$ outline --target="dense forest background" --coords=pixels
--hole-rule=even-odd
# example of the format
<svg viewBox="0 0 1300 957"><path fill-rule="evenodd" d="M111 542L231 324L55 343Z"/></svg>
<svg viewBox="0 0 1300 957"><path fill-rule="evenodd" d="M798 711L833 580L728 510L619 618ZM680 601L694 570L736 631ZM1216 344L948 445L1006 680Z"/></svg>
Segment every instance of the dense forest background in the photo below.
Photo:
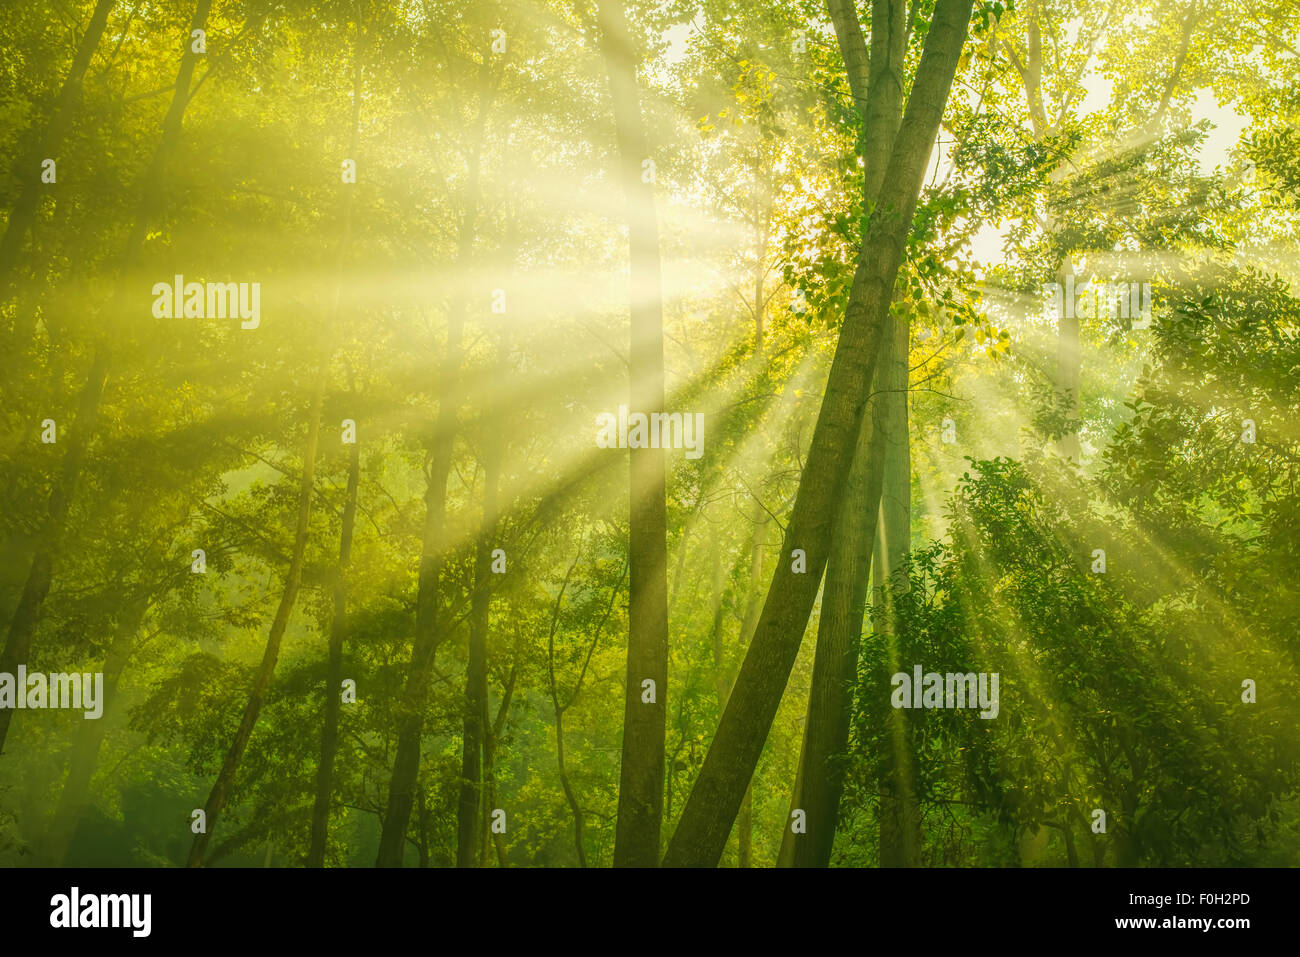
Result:
<svg viewBox="0 0 1300 957"><path fill-rule="evenodd" d="M69 0L0 7L0 442L0 673L103 673L102 718L74 709L0 709L0 863L11 866L1276 865L1300 862L1300 132L1300 5L1294 1L855 0ZM967 707L896 708L891 675L924 672L999 675L997 717ZM699 448L601 448L597 417L620 410L703 414ZM258 283L257 312L211 314L203 294L214 283ZM168 308L155 286L201 285ZM1126 310L1076 289L1124 289Z"/></svg>

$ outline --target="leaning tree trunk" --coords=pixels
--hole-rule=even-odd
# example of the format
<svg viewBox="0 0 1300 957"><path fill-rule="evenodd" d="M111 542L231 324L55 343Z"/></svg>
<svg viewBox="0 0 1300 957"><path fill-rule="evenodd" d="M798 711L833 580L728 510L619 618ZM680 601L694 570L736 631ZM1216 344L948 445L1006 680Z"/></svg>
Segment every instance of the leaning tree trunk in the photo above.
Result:
<svg viewBox="0 0 1300 957"><path fill-rule="evenodd" d="M857 663L885 465L886 420L890 401L890 378L896 374L897 353L893 336L885 335L867 414L863 420L827 568L804 737L790 811L803 810L806 831L799 836L787 821L778 862L782 866L826 866L830 860L842 787ZM831 0L828 5L863 124L859 147L864 166L863 205L870 212L878 201L892 145L901 119L903 63L908 32L905 0L874 0L869 60L852 2Z"/></svg>
<svg viewBox="0 0 1300 957"><path fill-rule="evenodd" d="M70 432L69 447L50 494L47 517L37 538L38 543L21 596L14 612L3 653L0 657L0 672L13 673L17 666L28 659L44 602L52 583L54 561L60 548L72 499L98 415L99 406L108 376L107 357L101 353L96 359L79 399L77 415ZM0 754L14 714L14 709L0 709Z"/></svg>
<svg viewBox="0 0 1300 957"><path fill-rule="evenodd" d="M580 558L580 553L569 568L555 603L548 636L548 666L549 688L553 706L558 773L564 795L574 817L574 838L577 859L580 867L587 867L584 837L584 815L579 801L568 775L564 747L563 715L576 701L581 692L596 646L612 614L623 580L622 575L611 591L610 601L588 647L581 670L567 701L561 702L555 667L555 640L563 599L572 575Z"/></svg>
<svg viewBox="0 0 1300 957"><path fill-rule="evenodd" d="M665 451L658 448L630 449L630 515L629 526L630 604L622 754L614 858L614 866L655 866L659 860L664 788L668 643ZM632 41L621 0L600 0L598 6L601 38L614 110L621 178L625 194L630 244L631 288L631 343L630 348L631 410L649 415L664 409L662 293L656 212L652 185L645 180L642 163L650 157L642 123Z"/></svg>
<svg viewBox="0 0 1300 957"><path fill-rule="evenodd" d="M462 342L464 310L460 305L453 307L448 336L447 358L440 406L431 453L431 467L425 494L426 514L417 598L415 635L409 672L398 710L398 740L376 866L400 867L417 784L424 712L434 655L442 637L439 632L439 591L447 558L446 523L447 484L452 463L455 411L459 404L458 369Z"/></svg>
<svg viewBox="0 0 1300 957"><path fill-rule="evenodd" d="M99 720L82 721L76 731L70 757L68 776L46 838L43 858L50 866L62 866L82 814L89 803L91 781L98 764L99 751L106 733L110 703L115 703L118 686L149 604L147 596L130 601L118 625L104 662L104 680L101 703L104 710Z"/></svg>
<svg viewBox="0 0 1300 957"><path fill-rule="evenodd" d="M888 319L892 291L928 163L968 29L973 0L938 0L904 118L894 144L880 199L866 231L846 314L790 521L759 624L718 729L664 859L666 866L716 866L760 755L793 666L829 554L831 537ZM806 573L795 573L791 552L803 549Z"/></svg>
<svg viewBox="0 0 1300 957"><path fill-rule="evenodd" d="M96 348L92 367L79 396L77 415L69 430L68 450L50 493L47 515L37 538L38 544L0 656L0 671L11 672L28 658L33 639L52 580L54 564L63 540L69 510L96 425L111 362L108 344L102 339ZM139 209L129 234L122 263L124 267L136 261L142 250L147 231L161 207L160 181L164 168L177 146L196 60L187 34L170 106L164 119L160 141L143 178L144 190ZM190 29L201 29L206 23L211 0L198 0ZM14 711L0 708L0 755L3 749ZM110 309L116 309L119 293Z"/></svg>
<svg viewBox="0 0 1300 957"><path fill-rule="evenodd" d="M850 730L852 695L868 589L871 561L884 474L883 463L885 444L883 391L877 390L864 419L827 568L803 742L792 808L804 811L806 832L795 835L787 819L779 862L788 866L825 867L830 859L844 777L844 758ZM893 357L888 340L880 355L878 383Z"/></svg>
<svg viewBox="0 0 1300 957"><path fill-rule="evenodd" d="M247 700L240 724L225 756L220 770L204 806L207 827L195 836L187 863L188 867L202 867L208 843L231 793L239 766L245 753L271 684L283 636L298 593L308 540L311 505L314 488L314 471L318 442L325 370L319 374L311 409L300 484L295 537L288 571L276 615L270 630L262 659Z"/></svg>
<svg viewBox="0 0 1300 957"><path fill-rule="evenodd" d="M46 158L56 159L71 124L72 107L81 89L83 78L104 31L115 0L98 0L85 33L78 44L70 69L53 104L43 135L37 136L34 130L28 133L32 141L28 152L24 153L15 172L19 191L0 241L0 299L6 298L16 267L22 244L33 223L41 194L41 163Z"/></svg>

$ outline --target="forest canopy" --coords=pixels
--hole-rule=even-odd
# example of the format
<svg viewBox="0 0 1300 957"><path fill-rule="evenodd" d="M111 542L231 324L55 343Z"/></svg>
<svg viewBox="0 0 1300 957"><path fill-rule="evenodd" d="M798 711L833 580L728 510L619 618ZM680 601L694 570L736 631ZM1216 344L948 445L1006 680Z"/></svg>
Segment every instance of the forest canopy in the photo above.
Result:
<svg viewBox="0 0 1300 957"><path fill-rule="evenodd" d="M11 866L738 866L1278 866L1300 861L1300 11L1295 0L1006 0L71 0L0 6L0 865Z"/></svg>

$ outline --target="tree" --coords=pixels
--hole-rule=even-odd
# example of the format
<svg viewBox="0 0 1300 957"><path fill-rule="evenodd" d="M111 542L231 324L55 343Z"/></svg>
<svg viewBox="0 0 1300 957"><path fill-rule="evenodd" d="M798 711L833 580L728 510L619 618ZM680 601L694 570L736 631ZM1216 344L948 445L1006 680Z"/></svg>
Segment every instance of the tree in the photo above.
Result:
<svg viewBox="0 0 1300 957"><path fill-rule="evenodd" d="M440 609L442 577L450 554L446 537L447 513L447 485L452 466L453 446L462 399L460 384L463 332L469 305L465 294L454 294L449 304L445 355L439 380L437 420L430 435L423 538L415 633L400 715L401 723L376 866L401 867L406 832L416 791L426 697L434 655L446 632ZM486 125L494 87L489 59L485 54L478 65L476 82L477 99L466 158L466 185L461 199L456 258L459 267L468 268L473 259L481 201L480 183Z"/></svg>
<svg viewBox="0 0 1300 957"><path fill-rule="evenodd" d="M888 314L892 291L931 148L965 40L972 4L939 0L907 106L892 149L879 204L866 233L854 277L854 286L794 509L760 620L723 718L664 859L664 865L712 865L718 859L789 675L829 552L830 532L842 496L844 467L850 461L865 408L864 382L871 382ZM795 548L806 554L807 574L795 573L792 558Z"/></svg>
<svg viewBox="0 0 1300 957"><path fill-rule="evenodd" d="M787 827L782 846L782 860L798 866L826 866L830 858L842 780L842 757L848 738L852 688L871 568L871 542L887 537L877 534L877 521L885 512L881 499L886 463L886 441L894 430L894 443L898 443L897 425L886 410L903 410L902 445L906 447L906 351L899 357L897 335L890 331L883 340L869 405L850 467L845 496L828 563L804 737L791 812L804 811L808 837L800 839ZM870 53L865 43L853 4L832 0L828 5L857 111L863 120L858 148L863 160L863 208L868 212L877 204L889 154L902 115L903 61L910 26L903 2L873 3ZM891 315L889 325L907 329L903 318ZM904 369L901 386L896 371ZM901 404L891 390L901 393Z"/></svg>
<svg viewBox="0 0 1300 957"><path fill-rule="evenodd" d="M196 833L188 860L188 867L203 866L208 843L234 787L237 774L271 684L285 631L298 594L308 540L324 384L323 373L319 378L308 415L307 434L304 447L294 540L290 561L276 614L270 629L262 659L256 674L237 730L228 748L220 770L204 805L206 826Z"/></svg>
<svg viewBox="0 0 1300 957"><path fill-rule="evenodd" d="M59 473L50 492L47 513L21 597L14 611L0 663L0 667L9 671L27 659L53 575L54 564L62 542L65 525L84 460L93 437L110 366L110 355L108 342L102 337L96 346L93 363L79 395L72 436ZM185 110L191 98L190 86L198 55L187 37L176 78L172 100L163 121L160 139L143 178L144 188L122 259L123 271L140 256L150 226L160 211L159 179L178 144ZM207 20L211 0L197 0L190 28L202 30ZM0 753L4 746L13 712L0 709ZM110 308L111 317L121 306Z"/></svg>
<svg viewBox="0 0 1300 957"><path fill-rule="evenodd" d="M664 751L668 680L667 558L664 451L658 448L630 449L629 595L630 613L616 855L616 866L654 866L659 859L664 786ZM630 409L651 416L664 410L663 328L658 239L653 188L653 160L642 130L633 46L621 0L602 0L598 5L600 35L615 117L620 176L626 200L631 264L631 311L629 365L631 384Z"/></svg>
<svg viewBox="0 0 1300 957"><path fill-rule="evenodd" d="M116 0L97 0L89 22L78 44L70 67L57 96L51 105L46 126L37 136L34 130L27 133L31 141L30 152L23 154L20 168L15 171L20 190L0 239L0 297L7 293L17 264L22 244L32 225L39 204L42 160L56 157L71 124L73 108L80 92L86 71L103 34Z"/></svg>

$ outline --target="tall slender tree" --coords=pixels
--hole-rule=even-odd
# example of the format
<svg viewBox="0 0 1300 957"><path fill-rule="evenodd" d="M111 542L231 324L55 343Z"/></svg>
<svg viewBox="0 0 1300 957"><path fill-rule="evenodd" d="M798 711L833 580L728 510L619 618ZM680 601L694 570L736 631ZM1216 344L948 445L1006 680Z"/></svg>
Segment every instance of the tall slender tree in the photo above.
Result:
<svg viewBox="0 0 1300 957"><path fill-rule="evenodd" d="M398 711L398 738L376 865L397 868L402 864L407 828L416 793L428 686L437 649L447 636L441 604L442 581L450 550L447 531L447 501L458 416L463 402L462 373L463 335L469 304L464 293L453 294L448 312L446 350L438 386L438 412L429 443L429 463L426 475L425 516L416 607L415 631L408 674ZM469 270L474 254L482 199L481 182L486 125L494 90L491 67L486 54L478 66L478 98L467 151L465 186L461 198L456 257L457 269Z"/></svg>
<svg viewBox="0 0 1300 957"><path fill-rule="evenodd" d="M474 593L471 597L470 629L466 681L464 730L458 816L457 866L471 867L481 865L482 847L481 835L486 823L484 797L485 756L490 726L488 719L488 643L492 595L497 573L493 568L497 529L499 524L499 488L504 450L503 430L504 422L500 410L492 409L484 415L492 424L484 426L482 515L475 547ZM495 367L498 381L504 368L501 337L497 335Z"/></svg>
<svg viewBox="0 0 1300 957"><path fill-rule="evenodd" d="M908 580L904 570L911 539L911 470L908 407L910 335L905 317L897 316L891 334L891 357L882 386L883 476L872 566L874 583L873 620L875 634L890 645L890 660L897 656L899 625L895 613L894 594L908 590ZM920 815L903 712L890 710L891 746L882 758L884 770L880 800L880 866L920 866Z"/></svg>
<svg viewBox="0 0 1300 957"><path fill-rule="evenodd" d="M898 363L893 334L884 336L868 413L864 416L827 568L805 729L790 814L802 810L806 829L799 834L787 826L778 863L800 866L827 866L831 853L843 777L843 753L847 745L854 680L885 469L886 418L890 394L885 380L895 377ZM908 36L907 8L904 0L874 0L869 53L853 3L843 0L829 0L828 6L862 126L857 146L863 161L863 209L868 215L878 201L889 153L902 114L903 62ZM891 328L905 321L891 314Z"/></svg>
<svg viewBox="0 0 1300 957"><path fill-rule="evenodd" d="M330 622L322 733L311 827L311 841L307 858L307 866L320 867L324 866L330 812L334 767L338 746L344 644L347 632L347 577L351 558L360 474L360 445L355 441L349 446L346 490L340 530L340 542L332 589L332 610ZM331 327L338 329L341 311L343 264L351 246L356 184L343 184L343 226L337 259L336 282ZM358 21L354 26L352 99L348 157L357 160L363 87L362 46L364 25Z"/></svg>
<svg viewBox="0 0 1300 957"><path fill-rule="evenodd" d="M10 671L27 660L45 600L51 586L55 562L63 542L68 515L83 466L93 438L110 369L110 342L103 332L96 345L92 365L78 397L76 417L69 429L68 448L50 492L46 514L19 602L14 610L0 663L0 671ZM164 171L178 147L186 107L191 100L191 84L198 54L191 40L192 31L205 29L211 0L197 0L188 32L183 39L183 50L170 104L163 121L160 139L142 178L142 194L122 257L119 275L128 273L141 255L150 225L157 220L163 201L160 185ZM14 711L0 708L0 755L3 750ZM109 309L110 318L115 318L123 303L120 287Z"/></svg>
<svg viewBox="0 0 1300 957"><path fill-rule="evenodd" d="M630 449L629 593L630 607L622 754L614 866L656 866L660 853L660 833L663 811L668 662L666 471L664 451L658 447ZM648 416L664 410L663 315L658 229L651 170L654 162L646 140L637 85L634 46L622 0L602 0L598 5L600 35L614 112L619 169L626 202L631 264L630 409Z"/></svg>
<svg viewBox="0 0 1300 957"><path fill-rule="evenodd" d="M308 417L308 429L304 447L296 516L296 525L290 561L276 614L236 732L227 750L220 769L204 805L205 826L195 834L187 863L187 867L201 867L212 835L233 790L239 768L258 720L273 678L284 634L298 595L309 536L315 471L326 367L322 360Z"/></svg>
<svg viewBox="0 0 1300 957"><path fill-rule="evenodd" d="M19 186L19 191L0 241L0 300L6 296L13 278L23 242L33 223L41 196L41 162L47 158L56 159L71 126L73 110L91 60L103 34L116 0L97 0L89 22L77 45L69 70L51 107L43 130L28 130L29 149L21 154L15 173Z"/></svg>
<svg viewBox="0 0 1300 957"><path fill-rule="evenodd" d="M863 239L845 317L792 514L760 620L726 710L664 858L664 865L716 865L759 757L797 655L830 550L832 528L836 521L888 318L893 289L928 162L969 27L973 0L938 0L901 125L893 144L880 198ZM803 551L802 562L793 560L795 550Z"/></svg>

